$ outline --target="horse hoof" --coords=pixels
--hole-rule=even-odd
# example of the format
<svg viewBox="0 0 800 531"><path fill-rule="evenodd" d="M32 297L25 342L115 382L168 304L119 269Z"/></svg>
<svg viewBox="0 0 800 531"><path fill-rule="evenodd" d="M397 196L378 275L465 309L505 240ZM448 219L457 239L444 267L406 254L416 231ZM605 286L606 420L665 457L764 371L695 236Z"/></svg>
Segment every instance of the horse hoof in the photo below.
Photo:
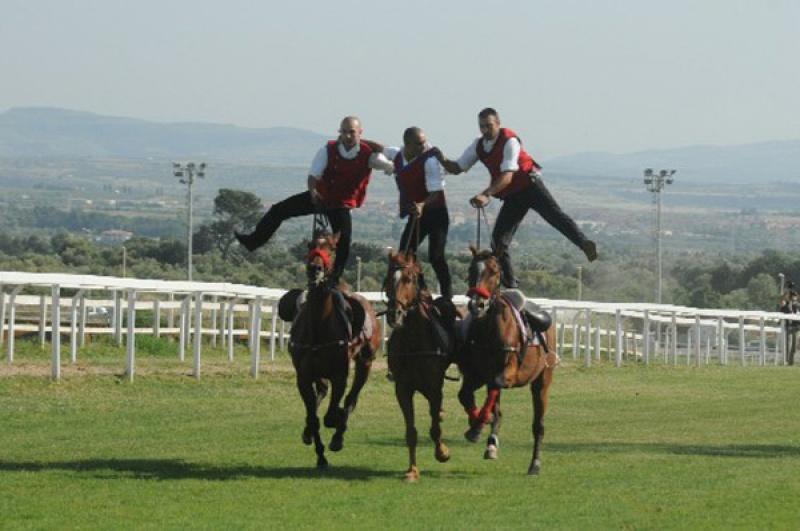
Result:
<svg viewBox="0 0 800 531"><path fill-rule="evenodd" d="M340 424L342 419L344 416L344 410L340 408L335 408L327 412L323 420L325 428L336 428Z"/></svg>
<svg viewBox="0 0 800 531"><path fill-rule="evenodd" d="M472 443L476 443L480 439L480 435L482 430L482 424L477 427L472 427L465 431L464 436L466 440Z"/></svg>
<svg viewBox="0 0 800 531"><path fill-rule="evenodd" d="M541 466L540 462L536 461L534 461L530 466L528 471L528 475L539 475L540 470Z"/></svg>
<svg viewBox="0 0 800 531"><path fill-rule="evenodd" d="M305 429L302 434L302 440L303 444L307 445L311 445L312 441L312 435L308 429Z"/></svg>
<svg viewBox="0 0 800 531"><path fill-rule="evenodd" d="M443 444L435 449L435 457L438 462L443 463L447 462L450 458L449 448Z"/></svg>
<svg viewBox="0 0 800 531"><path fill-rule="evenodd" d="M320 470L326 470L328 467L328 462L326 458L324 457L319 457L317 461L317 469Z"/></svg>
<svg viewBox="0 0 800 531"><path fill-rule="evenodd" d="M336 452L343 450L343 436L334 434L328 447L331 451Z"/></svg>
<svg viewBox="0 0 800 531"><path fill-rule="evenodd" d="M496 446L494 445L488 445L485 450L484 455L484 459L489 460L493 460L497 459L498 455L498 450Z"/></svg>
<svg viewBox="0 0 800 531"><path fill-rule="evenodd" d="M412 467L405 473L404 480L407 483L413 483L419 481L419 473L417 467Z"/></svg>

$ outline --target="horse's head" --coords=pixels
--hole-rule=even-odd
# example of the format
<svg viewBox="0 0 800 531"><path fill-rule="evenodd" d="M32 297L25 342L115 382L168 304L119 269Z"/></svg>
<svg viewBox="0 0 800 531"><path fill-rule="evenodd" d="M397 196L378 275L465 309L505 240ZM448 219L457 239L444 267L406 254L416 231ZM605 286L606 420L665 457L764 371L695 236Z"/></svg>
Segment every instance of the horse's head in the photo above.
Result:
<svg viewBox="0 0 800 531"><path fill-rule="evenodd" d="M339 234L332 234L323 233L316 236L308 245L309 250L306 256L306 270L309 287L318 287L322 285L328 277L332 269L333 265L336 245L339 238Z"/></svg>
<svg viewBox="0 0 800 531"><path fill-rule="evenodd" d="M499 287L500 277L500 269L498 259L488 250L479 251L476 247L471 245L470 249L472 257L468 273L468 282L469 288L467 292L469 299L468 307L471 314L475 317L482 317L488 310L492 298Z"/></svg>
<svg viewBox="0 0 800 531"><path fill-rule="evenodd" d="M388 300L387 307L387 323L393 327L402 326L405 317L409 311L416 307L420 299L419 277L421 272L420 266L413 253L394 253L390 251L388 257L388 269L383 288Z"/></svg>

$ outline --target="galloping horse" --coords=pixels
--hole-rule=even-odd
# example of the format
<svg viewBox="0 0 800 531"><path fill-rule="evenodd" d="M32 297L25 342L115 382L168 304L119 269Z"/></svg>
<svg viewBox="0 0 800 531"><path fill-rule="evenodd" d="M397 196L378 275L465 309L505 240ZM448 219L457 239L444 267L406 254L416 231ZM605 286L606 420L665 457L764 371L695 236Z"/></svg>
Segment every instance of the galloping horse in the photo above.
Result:
<svg viewBox="0 0 800 531"><path fill-rule="evenodd" d="M468 415L470 426L464 436L471 442L476 442L485 424L491 421L492 427L484 455L488 459L496 459L499 444L498 433L502 415L499 404L501 388L519 387L530 384L533 402L534 416L532 426L534 446L528 474L538 474L541 466L540 453L544 430L543 419L547 406L548 392L557 358L555 354L555 331L551 324L545 330L534 331L535 341L528 340L523 317L508 296L499 291L500 268L496 257L489 251L480 251L471 245L472 259L469 270L469 298L470 319L464 345L459 358L459 365L464 377L458 398ZM487 385L487 398L480 411L475 404L474 391Z"/></svg>
<svg viewBox="0 0 800 531"><path fill-rule="evenodd" d="M322 234L310 242L306 265L308 288L306 299L293 322L290 336L289 349L297 375L296 384L306 408L306 424L301 437L305 445L315 444L318 468L326 468L328 463L324 455L325 448L321 440L317 409L327 391L326 381L330 382L331 392L329 407L324 417L324 426L336 429L328 446L332 452L341 450L349 416L356 407L358 396L368 377L374 353L379 345L380 333L375 313L369 302L359 296L345 295L330 285L329 276L332 266L332 255L339 235ZM355 360L355 375L343 407L338 406L347 386L350 360Z"/></svg>
<svg viewBox="0 0 800 531"><path fill-rule="evenodd" d="M384 283L384 291L387 297L387 323L394 328L388 342L388 363L395 382L395 396L404 416L406 443L409 455L409 467L405 475L405 481L414 482L420 478L416 462L417 431L415 427L413 397L415 392L419 392L428 400L431 419L430 436L434 443L436 460L443 463L450 459L449 450L442 440L441 420L442 388L454 341L455 308L445 303L436 305L428 291L420 288L419 279L422 270L413 253L390 253L388 257L389 266Z"/></svg>

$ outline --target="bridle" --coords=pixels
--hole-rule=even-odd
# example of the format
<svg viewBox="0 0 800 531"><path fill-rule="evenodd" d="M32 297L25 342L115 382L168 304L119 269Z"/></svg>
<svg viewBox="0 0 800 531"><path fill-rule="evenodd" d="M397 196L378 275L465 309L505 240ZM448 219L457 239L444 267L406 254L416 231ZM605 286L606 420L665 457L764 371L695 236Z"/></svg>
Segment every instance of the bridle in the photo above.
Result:
<svg viewBox="0 0 800 531"><path fill-rule="evenodd" d="M387 308L386 312L388 324L393 327L400 327L408 314L416 310L425 311L425 304L421 295L422 291L419 282L419 272L417 262L407 262L401 265L391 260L384 284L384 293L387 299ZM400 302L396 297L398 286L404 276L413 279L415 287L415 294L413 299L409 302Z"/></svg>
<svg viewBox="0 0 800 531"><path fill-rule="evenodd" d="M482 317L487 313L496 300L496 295L495 291L491 292L487 289L477 285L486 268L485 261L493 257L493 255L487 253L485 254L479 254L474 257L469 269L469 288L467 292L468 302L468 309L473 317Z"/></svg>

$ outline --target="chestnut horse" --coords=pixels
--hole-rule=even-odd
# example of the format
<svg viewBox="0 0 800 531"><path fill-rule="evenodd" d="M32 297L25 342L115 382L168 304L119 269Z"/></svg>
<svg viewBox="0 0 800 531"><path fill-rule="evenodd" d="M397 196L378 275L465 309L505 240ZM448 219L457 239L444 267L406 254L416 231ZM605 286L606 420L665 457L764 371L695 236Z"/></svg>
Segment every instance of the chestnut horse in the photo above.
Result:
<svg viewBox="0 0 800 531"><path fill-rule="evenodd" d="M458 360L464 378L458 397L468 416L470 426L464 436L471 442L476 442L485 424L491 422L491 433L488 438L484 458L496 459L499 445L498 433L501 421L500 398L501 389L530 385L534 412L532 427L534 446L528 474L538 474L541 466L540 453L544 430L543 420L547 405L548 393L557 359L555 352L555 330L551 324L542 334L535 334L537 341L527 341L525 331L511 301L499 289L500 269L496 257L489 251L479 251L471 245L472 259L469 270L469 315L465 341ZM485 384L488 397L480 410L476 407L474 392Z"/></svg>
<svg viewBox="0 0 800 531"><path fill-rule="evenodd" d="M314 442L318 468L326 468L328 463L324 455L325 448L321 440L317 408L327 391L326 381L330 383L331 393L329 407L323 419L325 427L336 428L328 447L335 452L341 450L349 416L355 409L359 393L367 380L374 356L380 341L380 332L375 313L370 303L361 297L347 294L330 285L329 279L338 235L321 234L309 244L306 266L308 285L306 299L293 322L290 335L289 349L296 372L296 384L306 408L306 422L302 437L303 442L308 445ZM351 359L355 361L355 375L342 409L339 404L346 389ZM367 336L351 324L349 316L361 314ZM338 301L345 300L350 306L350 310L346 312Z"/></svg>
<svg viewBox="0 0 800 531"><path fill-rule="evenodd" d="M435 304L429 292L420 287L421 268L413 253L390 253L388 257L388 269L384 284L384 291L387 297L387 323L394 328L388 342L388 362L395 384L395 395L405 420L405 435L409 458L409 466L405 476L406 481L413 482L420 479L416 461L417 431L415 426L413 400L415 392L421 393L428 401L431 420L430 436L434 443L434 455L436 460L443 463L449 460L449 450L442 440L441 420L442 390L446 370L450 363L454 334L455 307L446 303Z"/></svg>

